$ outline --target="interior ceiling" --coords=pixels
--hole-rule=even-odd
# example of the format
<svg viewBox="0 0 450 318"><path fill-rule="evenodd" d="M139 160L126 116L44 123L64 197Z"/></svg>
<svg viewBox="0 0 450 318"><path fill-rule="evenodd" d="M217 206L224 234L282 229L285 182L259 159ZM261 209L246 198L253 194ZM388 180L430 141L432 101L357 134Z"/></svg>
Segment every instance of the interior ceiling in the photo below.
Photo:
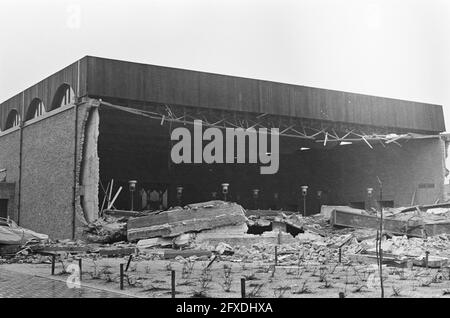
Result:
<svg viewBox="0 0 450 318"><path fill-rule="evenodd" d="M169 151L171 146L170 137L170 130L179 127L183 127L183 125L166 121L162 124L157 120L108 108L101 108L101 128L100 132L104 137L117 142L109 145L109 149L122 150L126 150L126 145L132 143L134 148L137 144L143 147L151 147L152 151ZM325 145L321 142L292 137L280 136L280 154L291 154L300 151L304 148L319 150L327 150L334 149L341 146L330 138ZM363 142L353 142L353 146L360 145L368 146ZM192 131L192 125L185 125L185 127ZM352 145L346 145L347 148ZM116 146L121 148L116 149Z"/></svg>

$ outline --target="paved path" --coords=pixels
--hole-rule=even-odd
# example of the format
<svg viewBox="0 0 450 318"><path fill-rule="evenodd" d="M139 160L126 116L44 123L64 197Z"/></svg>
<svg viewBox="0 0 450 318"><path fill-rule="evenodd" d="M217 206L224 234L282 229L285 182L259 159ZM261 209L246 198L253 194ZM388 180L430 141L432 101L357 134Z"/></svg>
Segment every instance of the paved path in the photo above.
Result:
<svg viewBox="0 0 450 318"><path fill-rule="evenodd" d="M80 288L68 288L65 282L60 281L2 269L0 267L0 298L123 298L128 296L121 294L83 286Z"/></svg>

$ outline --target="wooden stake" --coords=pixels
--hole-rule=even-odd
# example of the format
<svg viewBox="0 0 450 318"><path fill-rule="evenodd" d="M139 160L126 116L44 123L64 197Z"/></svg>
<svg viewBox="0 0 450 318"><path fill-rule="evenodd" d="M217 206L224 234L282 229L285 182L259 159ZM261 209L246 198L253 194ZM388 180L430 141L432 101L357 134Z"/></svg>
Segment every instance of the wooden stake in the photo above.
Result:
<svg viewBox="0 0 450 318"><path fill-rule="evenodd" d="M171 292L172 298L175 298L176 293L176 289L175 289L176 287L175 272L173 269L171 272Z"/></svg>
<svg viewBox="0 0 450 318"><path fill-rule="evenodd" d="M114 197L109 204L107 208L108 210L112 208L111 207L115 204L114 203L116 200L118 196L122 190L122 186L120 186L117 192Z"/></svg>
<svg viewBox="0 0 450 318"><path fill-rule="evenodd" d="M110 187L108 195L108 207L110 202L111 202L112 190L113 192L114 179L112 179L110 185Z"/></svg>
<svg viewBox="0 0 450 318"><path fill-rule="evenodd" d="M127 272L129 268L133 255L130 255L129 257L125 271Z"/></svg>
<svg viewBox="0 0 450 318"><path fill-rule="evenodd" d="M51 271L51 275L54 275L55 273L55 267L56 255L52 255L52 260Z"/></svg>
<svg viewBox="0 0 450 318"><path fill-rule="evenodd" d="M120 264L120 290L123 290L124 272L124 264Z"/></svg>
<svg viewBox="0 0 450 318"><path fill-rule="evenodd" d="M79 278L81 282L82 279L82 260L80 257L79 262Z"/></svg>
<svg viewBox="0 0 450 318"><path fill-rule="evenodd" d="M246 298L246 289L245 291L246 285L245 287L246 283L244 282L246 282L245 278L241 278L241 296L242 298Z"/></svg>
<svg viewBox="0 0 450 318"><path fill-rule="evenodd" d="M275 266L279 265L278 264L278 246L275 246Z"/></svg>

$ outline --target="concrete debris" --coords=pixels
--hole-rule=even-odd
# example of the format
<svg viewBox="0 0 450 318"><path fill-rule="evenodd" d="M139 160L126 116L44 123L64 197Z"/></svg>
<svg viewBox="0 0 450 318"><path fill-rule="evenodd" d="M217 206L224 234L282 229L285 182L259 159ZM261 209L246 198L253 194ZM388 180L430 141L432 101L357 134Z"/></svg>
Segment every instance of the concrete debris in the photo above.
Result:
<svg viewBox="0 0 450 318"><path fill-rule="evenodd" d="M229 245L222 242L216 246L215 251L216 252L221 255L230 255L234 254L233 248Z"/></svg>
<svg viewBox="0 0 450 318"><path fill-rule="evenodd" d="M49 239L48 235L43 234L35 232L31 230L18 226L13 220L9 219L0 218L0 245L22 245L29 241L45 241Z"/></svg>
<svg viewBox="0 0 450 318"><path fill-rule="evenodd" d="M209 201L161 212L146 213L142 216L134 213L127 215L127 211L108 212L100 219L90 224L85 231L84 241L76 241L66 240L42 243L9 250L14 256L7 261L24 262L28 257L31 262L49 262L44 254L55 253L94 255L102 257L126 257L130 255L142 259L168 259L180 262L199 260L208 260L212 263L218 259L236 262L263 264L273 264L276 258L277 266L296 266L299 262L321 264L331 260L335 262L339 259L342 263L351 262L369 264L376 264L378 259L376 245L377 232L379 225L379 218L377 214L347 207L324 207L321 214L305 217L297 213L266 210L262 211L246 211L238 204L220 201ZM399 267L421 266L433 268L447 266L450 255L450 231L446 232L449 215L446 207L432 207L425 211L407 211L403 208L385 209L385 218L383 238L381 244L383 252L383 264Z"/></svg>
<svg viewBox="0 0 450 318"><path fill-rule="evenodd" d="M102 218L100 218L93 222L88 225L83 234L83 238L87 241L93 243L108 244L122 241L126 240L127 217L115 217L106 215Z"/></svg>
<svg viewBox="0 0 450 318"><path fill-rule="evenodd" d="M189 205L183 208L179 208L159 213L159 214L129 219L127 227L127 233L128 241L133 241L156 237L175 237L185 233L194 232L226 226L244 224L247 220L244 213L244 209L239 205L234 203L219 201L210 201L208 202Z"/></svg>
<svg viewBox="0 0 450 318"><path fill-rule="evenodd" d="M173 240L171 239L158 237L158 238L145 239L138 241L136 246L140 249L144 249L158 247L172 247L173 245Z"/></svg>
<svg viewBox="0 0 450 318"><path fill-rule="evenodd" d="M383 221L383 227L384 231L397 235L405 235L417 237L433 236L445 233L450 233L450 218L441 214L437 215L420 211L412 211L397 213L388 210L384 216ZM333 226L338 227L377 229L380 225L380 215L370 215L364 211L358 212L346 211L336 208L331 213L330 222Z"/></svg>
<svg viewBox="0 0 450 318"><path fill-rule="evenodd" d="M228 244L232 246L250 246L258 243L263 242L274 245L279 244L288 244L296 239L291 234L283 232L275 231L268 231L270 232L265 232L260 235L249 234L245 234L209 233L201 233L197 234L195 241L197 246L203 243L214 246L220 243L224 243Z"/></svg>
<svg viewBox="0 0 450 318"><path fill-rule="evenodd" d="M320 214L324 217L328 219L332 218L331 217L331 214L333 210L337 210L347 212L361 214L365 213L365 211L363 210L353 208L346 206L332 206L322 205L321 208Z"/></svg>

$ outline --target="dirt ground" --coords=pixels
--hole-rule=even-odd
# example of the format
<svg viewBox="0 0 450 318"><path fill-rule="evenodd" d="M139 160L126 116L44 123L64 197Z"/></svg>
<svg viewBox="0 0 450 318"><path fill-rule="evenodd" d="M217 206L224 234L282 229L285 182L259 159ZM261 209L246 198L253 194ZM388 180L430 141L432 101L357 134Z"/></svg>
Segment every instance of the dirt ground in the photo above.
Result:
<svg viewBox="0 0 450 318"><path fill-rule="evenodd" d="M294 266L275 266L262 262L241 262L223 259L217 260L208 268L206 268L210 260L200 259L154 260L132 260L124 281L124 292L138 297L171 297L171 273L173 269L176 274L176 297L241 297L241 278L246 278L246 297L278 298L305 297L326 297L337 298L342 291L347 298L372 297L380 297L380 286L379 274L376 270L376 265L359 265L332 263L325 265L307 261ZM405 268L383 267L385 297L450 297L450 269L428 269L421 267ZM87 257L83 259L82 284L108 290L119 291L119 264L127 262L128 258L97 258ZM50 277L51 265L50 262L43 264L2 264L0 268L36 275ZM74 275L63 271L63 267L71 271L79 261L71 259L64 259L56 263L55 279L64 280L73 279Z"/></svg>

